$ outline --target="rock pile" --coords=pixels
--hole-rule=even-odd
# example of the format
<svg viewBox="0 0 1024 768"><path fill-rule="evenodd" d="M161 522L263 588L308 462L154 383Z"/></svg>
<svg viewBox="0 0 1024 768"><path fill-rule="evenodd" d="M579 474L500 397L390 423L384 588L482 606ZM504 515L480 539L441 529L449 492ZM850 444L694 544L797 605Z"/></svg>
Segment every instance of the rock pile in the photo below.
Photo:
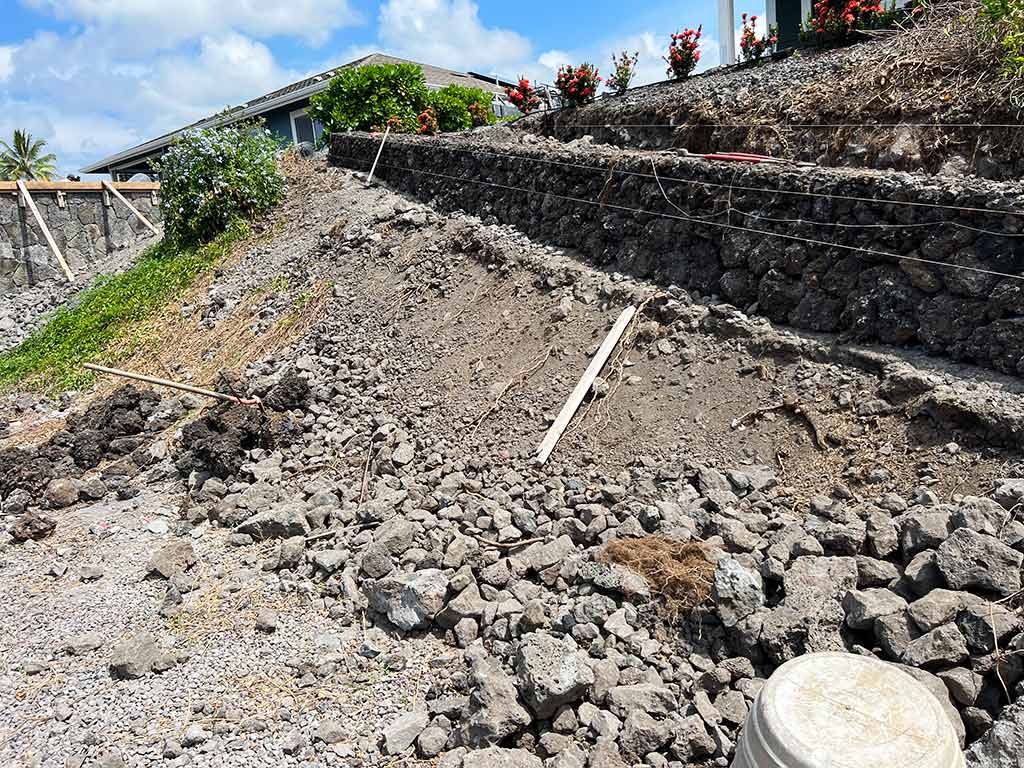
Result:
<svg viewBox="0 0 1024 768"><path fill-rule="evenodd" d="M859 500L841 485L831 495L800 502L768 466L751 464L726 470L689 463L640 462L615 478L562 467L468 456L417 439L415 409L400 415L381 413L369 397L378 383L373 368L328 343L302 359L311 397L303 410L286 412L302 435L292 445L242 450L231 479L192 477L193 493L213 521L234 528L233 541L282 540L262 566L292 579L320 581L322 593L338 600L332 614L345 621L364 610L400 633L439 632L465 652L466 670L429 695L425 710L406 713L384 734L383 753L446 754L443 765L474 765L486 754L493 764L554 766L684 765L706 760L727 764L754 696L773 669L798 654L846 649L902 664L940 699L963 741L980 738L1024 684L1024 625L1012 608L1020 588L1024 527L1011 513L1024 498L1021 480L1000 480L992 498L964 497L945 504L924 487ZM647 580L606 557L609 542L643 544L654 537L676 543L699 542L709 561L708 602L681 616L664 613ZM367 458L361 484L318 478L287 494L282 487L331 446L357 446ZM327 409L337 396L362 405L342 419ZM250 372L273 378L270 365Z"/></svg>
<svg viewBox="0 0 1024 768"><path fill-rule="evenodd" d="M46 526L39 525L40 516L36 511L28 512L29 507L44 506L54 510L67 507L81 500L97 500L112 491L126 498L134 492L128 482L141 471L166 455L166 444L154 442L155 436L185 414L188 400L174 399L164 400L155 392L126 385L107 397L96 400L82 414L69 416L66 427L40 446L8 448L0 452L0 512L7 516L27 515L12 530L15 539L38 538ZM92 472L102 463L106 463L101 473ZM20 531L32 531L30 535L22 536Z"/></svg>
<svg viewBox="0 0 1024 768"><path fill-rule="evenodd" d="M89 521L107 550L134 549L129 573L112 556L69 571L83 593L105 589L134 620L113 638L80 620L62 634L58 660L25 660L25 676L103 652L101 671L63 668L111 711L132 700L114 734L133 732L144 744L109 743L86 713L67 714L69 741L59 729L32 742L79 755L68 764L126 760L175 767L198 764L383 765L422 757L446 768L615 768L729 764L740 728L764 680L786 659L819 649L871 654L903 665L933 690L982 767L1003 766L1021 732L1020 707L1024 637L1018 615L1024 528L1015 518L1024 497L1024 481L1007 476L985 498L936 492L948 467L931 451L888 462L858 461L856 447L818 451L803 421L784 434L791 449L830 463L825 495L810 497L762 462L756 443L701 454L670 438L630 445L620 463L567 439L546 467L535 465L530 447L551 403L534 390L491 412L491 382L474 382L485 397L448 408L446 382L420 374L480 365L465 349L465 326L486 324L489 307L460 328L459 264L473 256L484 290L506 290L536 313L544 346L549 321L592 325L551 351L547 395L568 389L615 306L651 295L621 276L595 275L586 282L542 251L547 268L524 279L477 226L443 229L434 213L359 185L357 201L380 200L310 246L344 255L320 261L371 273L360 254L371 249L389 292L399 270L409 281L387 299L420 314L418 329L360 297L368 288L339 280L321 321L292 346L247 367L233 389L262 397L265 410L216 405L154 443L157 428L176 425L188 402L122 393L36 451L0 458L3 509L28 518L8 530L27 539L48 535L59 507L112 491L131 494L119 477L149 484L137 505L180 509L180 521L137 519L143 509L126 510L122 531ZM762 362L737 359L752 349L773 349L776 379L752 400L790 389L809 399L833 388L853 438L872 441L869 423L939 389L938 378L909 370L867 378L839 364L815 367L828 350L775 333L730 307L701 305L673 288L671 300L649 304L630 371L658 377L655 396L722 384L694 361L735 343L728 366ZM20 578L65 577L69 566L31 544L10 549ZM226 677L252 672L288 694L272 704ZM370 679L361 707L318 696L329 688L351 691ZM206 701L164 704L178 687L215 691ZM245 284L211 287L211 295L242 296ZM491 348L508 328L496 322L482 334ZM407 668L395 691L373 681ZM448 346L422 343L424 327L451 340ZM291 277L307 267L281 246ZM531 280L559 293L535 302ZM277 275L274 261L237 274ZM666 575L687 575L686 588L672 588ZM530 360L516 359L500 375L511 375ZM354 736L350 709L365 722ZM60 515L98 513L85 505Z"/></svg>

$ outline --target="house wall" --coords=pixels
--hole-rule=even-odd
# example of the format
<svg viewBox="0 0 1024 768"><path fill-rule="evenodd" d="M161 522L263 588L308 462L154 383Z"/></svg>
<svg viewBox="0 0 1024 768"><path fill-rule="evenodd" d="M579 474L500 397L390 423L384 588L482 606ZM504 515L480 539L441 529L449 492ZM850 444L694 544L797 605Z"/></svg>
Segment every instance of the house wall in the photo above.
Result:
<svg viewBox="0 0 1024 768"><path fill-rule="evenodd" d="M804 3L800 0L775 0L775 18L774 22L779 31L779 43L776 49L780 50L800 46L799 34L800 26L805 17L804 10Z"/></svg>
<svg viewBox="0 0 1024 768"><path fill-rule="evenodd" d="M263 115L268 130L289 144L293 142L293 136L290 116L293 111L307 107L310 103L309 99L303 99L274 110Z"/></svg>
<svg viewBox="0 0 1024 768"><path fill-rule="evenodd" d="M37 183L29 183L30 193L41 215L68 264L76 275L91 274L102 264L153 239L152 233L121 202L110 196L108 206L100 183ZM19 204L19 196L13 183L0 181L0 295L50 280L64 281L65 277L31 211ZM161 219L158 206L153 204L152 197L159 189L159 184L125 184L116 184L119 191L145 216L156 225ZM58 202L58 191L64 195L64 208Z"/></svg>

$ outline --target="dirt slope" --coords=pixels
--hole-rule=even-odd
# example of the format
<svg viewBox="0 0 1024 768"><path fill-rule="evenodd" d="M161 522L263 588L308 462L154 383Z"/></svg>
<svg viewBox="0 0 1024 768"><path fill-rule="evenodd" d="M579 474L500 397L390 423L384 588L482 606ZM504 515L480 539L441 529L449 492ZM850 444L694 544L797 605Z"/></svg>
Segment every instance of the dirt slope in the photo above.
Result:
<svg viewBox="0 0 1024 768"><path fill-rule="evenodd" d="M6 542L0 556L0 685L12 703L0 717L0 760L18 765L329 765L481 765L501 757L534 767L541 759L633 760L644 746L678 766L730 758L741 715L763 679L785 656L813 649L794 627L776 626L809 584L847 589L884 584L915 600L907 581L921 544L931 553L950 532L887 549L866 522L916 532L924 514L951 517L1022 471L1018 454L952 423L939 395L974 393L993 408L1019 397L1019 384L969 370L779 332L730 308L697 306L689 296L595 270L512 230L460 215L443 216L340 171L313 164L295 171L289 198L268 231L139 335L139 347L124 349L123 365L220 387L226 373L246 392L265 397L290 376L309 383L303 405L271 417L277 444L240 453L230 470L197 464L187 422L211 417L206 404L164 393L183 413L169 430L144 428L130 444L111 442L100 466L85 472L54 453L66 473L39 498L8 492L1 508L8 525L28 514L53 518L57 528L39 541ZM705 542L711 558L764 574L758 628L723 626L728 600L709 601L689 617L665 617L646 585L599 560L604 544L653 534ZM594 399L543 469L530 461L545 430L620 310L627 303L644 304L645 314L605 377L605 396ZM843 629L842 594L830 592L807 602L833 613L801 616L831 644L876 648L875 638ZM973 740L999 712L991 663L976 707L946 705ZM562 653L581 678L556 695L539 662ZM9 445L60 426L59 411L14 422ZM618 741L596 743L603 724L623 723ZM622 704L634 686L649 687L656 700ZM856 558L868 559L877 572L858 577ZM827 566L836 584L807 570ZM502 754L465 751L492 745Z"/></svg>

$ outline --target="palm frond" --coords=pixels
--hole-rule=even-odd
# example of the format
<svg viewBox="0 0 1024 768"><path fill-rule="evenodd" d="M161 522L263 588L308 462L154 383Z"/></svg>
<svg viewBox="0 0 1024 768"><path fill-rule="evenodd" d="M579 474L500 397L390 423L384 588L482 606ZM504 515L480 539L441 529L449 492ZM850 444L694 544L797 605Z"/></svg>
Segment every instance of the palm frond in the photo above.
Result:
<svg viewBox="0 0 1024 768"><path fill-rule="evenodd" d="M0 175L9 179L47 180L55 173L57 157L52 153L42 154L47 142L42 139L35 139L27 131L16 129L13 136L13 141L11 145L4 141L0 141Z"/></svg>

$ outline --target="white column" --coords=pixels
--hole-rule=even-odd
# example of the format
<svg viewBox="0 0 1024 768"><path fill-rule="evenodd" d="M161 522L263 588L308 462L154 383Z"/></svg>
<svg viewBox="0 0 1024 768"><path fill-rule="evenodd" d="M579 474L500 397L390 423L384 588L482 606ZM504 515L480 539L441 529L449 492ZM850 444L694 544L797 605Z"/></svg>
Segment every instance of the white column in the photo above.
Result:
<svg viewBox="0 0 1024 768"><path fill-rule="evenodd" d="M812 11L812 0L801 0L801 22L805 21Z"/></svg>
<svg viewBox="0 0 1024 768"><path fill-rule="evenodd" d="M777 15L776 0L766 0L766 29L778 25Z"/></svg>
<svg viewBox="0 0 1024 768"><path fill-rule="evenodd" d="M718 0L719 24L719 39L722 65L731 65L736 63L735 24L734 0Z"/></svg>

